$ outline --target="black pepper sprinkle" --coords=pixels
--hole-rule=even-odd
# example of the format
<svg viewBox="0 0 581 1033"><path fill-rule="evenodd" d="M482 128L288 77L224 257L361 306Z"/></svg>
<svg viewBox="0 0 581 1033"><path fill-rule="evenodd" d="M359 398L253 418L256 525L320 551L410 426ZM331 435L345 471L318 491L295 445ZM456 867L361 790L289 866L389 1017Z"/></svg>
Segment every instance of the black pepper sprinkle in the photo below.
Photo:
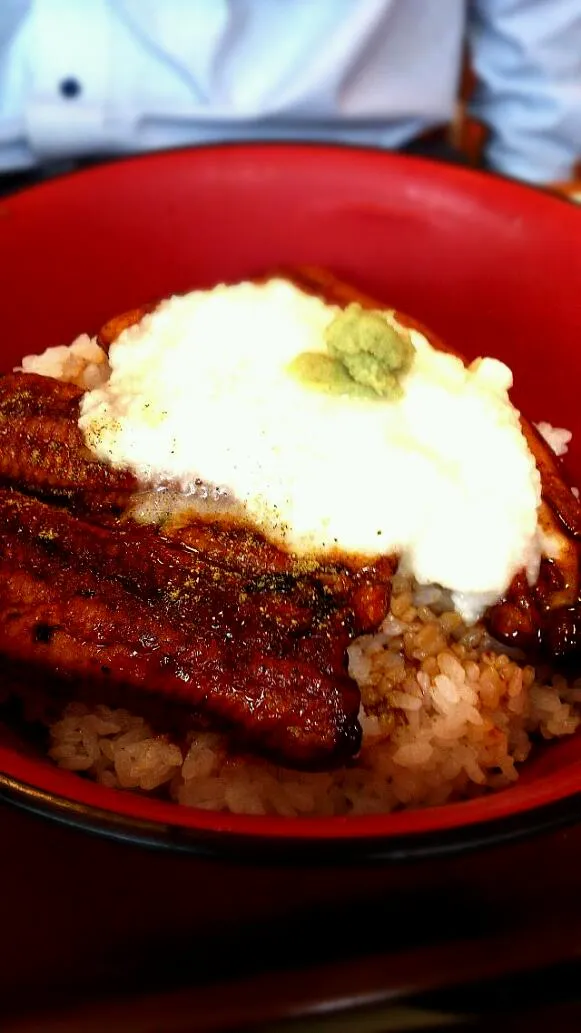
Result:
<svg viewBox="0 0 581 1033"><path fill-rule="evenodd" d="M44 622L38 622L33 629L33 637L35 642L39 644L50 644L58 627Z"/></svg>

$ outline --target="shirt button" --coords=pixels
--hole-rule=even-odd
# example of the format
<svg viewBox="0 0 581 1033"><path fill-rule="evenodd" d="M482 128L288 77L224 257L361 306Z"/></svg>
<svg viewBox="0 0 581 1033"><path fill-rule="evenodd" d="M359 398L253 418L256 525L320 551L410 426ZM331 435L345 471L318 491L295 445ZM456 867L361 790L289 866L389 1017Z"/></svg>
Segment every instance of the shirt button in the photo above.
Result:
<svg viewBox="0 0 581 1033"><path fill-rule="evenodd" d="M67 77L60 82L59 86L59 90L62 96L68 99L76 98L81 92L81 85L77 79L72 77Z"/></svg>

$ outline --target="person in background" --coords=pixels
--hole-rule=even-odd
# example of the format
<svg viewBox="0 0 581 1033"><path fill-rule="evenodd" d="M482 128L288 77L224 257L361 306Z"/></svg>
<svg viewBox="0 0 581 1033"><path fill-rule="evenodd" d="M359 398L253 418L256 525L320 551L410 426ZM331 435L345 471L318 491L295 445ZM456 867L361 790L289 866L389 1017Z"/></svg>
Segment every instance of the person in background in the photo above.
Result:
<svg viewBox="0 0 581 1033"><path fill-rule="evenodd" d="M0 0L0 173L20 174L129 153L217 141L289 139L328 141L446 155L439 144L454 115L466 43L477 82L470 111L489 131L483 162L492 170L541 185L568 179L581 152L581 0Z"/></svg>

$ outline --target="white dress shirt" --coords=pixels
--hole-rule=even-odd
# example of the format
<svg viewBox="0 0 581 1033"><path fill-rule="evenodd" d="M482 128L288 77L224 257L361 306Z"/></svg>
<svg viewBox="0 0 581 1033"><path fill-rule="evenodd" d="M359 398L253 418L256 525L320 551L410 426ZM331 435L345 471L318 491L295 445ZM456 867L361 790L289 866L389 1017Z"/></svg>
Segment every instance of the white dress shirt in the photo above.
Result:
<svg viewBox="0 0 581 1033"><path fill-rule="evenodd" d="M566 179L581 151L581 0L0 0L0 170L16 170L63 159L111 155L218 140L255 139L318 139L397 148L428 128L449 121L454 113L464 41L468 38L480 83L474 103L475 114L492 129L487 158L500 172L537 182Z"/></svg>

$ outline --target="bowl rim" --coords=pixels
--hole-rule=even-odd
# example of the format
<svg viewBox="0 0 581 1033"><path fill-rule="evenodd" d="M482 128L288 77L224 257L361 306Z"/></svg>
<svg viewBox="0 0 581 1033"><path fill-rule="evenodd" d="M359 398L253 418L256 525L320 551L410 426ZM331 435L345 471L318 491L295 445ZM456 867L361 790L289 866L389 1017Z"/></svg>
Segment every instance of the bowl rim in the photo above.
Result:
<svg viewBox="0 0 581 1033"><path fill-rule="evenodd" d="M302 837L274 837L263 830L258 834L189 827L123 814L40 789L0 772L0 802L50 822L112 841L148 849L178 853L239 865L268 865L278 867L354 867L388 863L394 865L456 857L478 850L491 849L569 827L581 819L581 790L562 799L500 818L493 818L445 828L395 835L378 831L364 838L349 836L337 838ZM291 826L295 819L283 819ZM378 815L385 819L391 815Z"/></svg>
<svg viewBox="0 0 581 1033"><path fill-rule="evenodd" d="M466 800L437 806L379 814L289 818L278 815L251 815L226 813L190 807L136 792L105 787L76 773L57 768L45 757L27 756L9 746L0 746L0 798L55 820L114 838L152 846L163 846L216 857L289 859L314 861L318 858L336 863L368 860L408 860L456 853L519 838L546 829L569 824L581 817L581 757L559 772L557 784L551 774L532 783L520 780L511 787ZM422 814L422 828L417 828L417 817Z"/></svg>
<svg viewBox="0 0 581 1033"><path fill-rule="evenodd" d="M54 189L59 190L78 179L114 174L116 169L167 163L170 159L188 160L207 153L246 152L274 155L278 152L311 158L313 152L323 155L350 155L356 160L362 157L429 170L438 170L451 179L494 183L498 188L527 194L530 200L548 201L574 212L581 218L581 206L560 189L545 184L516 179L492 169L451 163L441 159L345 141L326 141L296 138L290 139L273 137L268 139L220 140L181 145L141 153L111 154L101 160L79 160L75 167L53 173L40 180L16 186L0 199L0 205ZM35 170L23 169L23 174Z"/></svg>

